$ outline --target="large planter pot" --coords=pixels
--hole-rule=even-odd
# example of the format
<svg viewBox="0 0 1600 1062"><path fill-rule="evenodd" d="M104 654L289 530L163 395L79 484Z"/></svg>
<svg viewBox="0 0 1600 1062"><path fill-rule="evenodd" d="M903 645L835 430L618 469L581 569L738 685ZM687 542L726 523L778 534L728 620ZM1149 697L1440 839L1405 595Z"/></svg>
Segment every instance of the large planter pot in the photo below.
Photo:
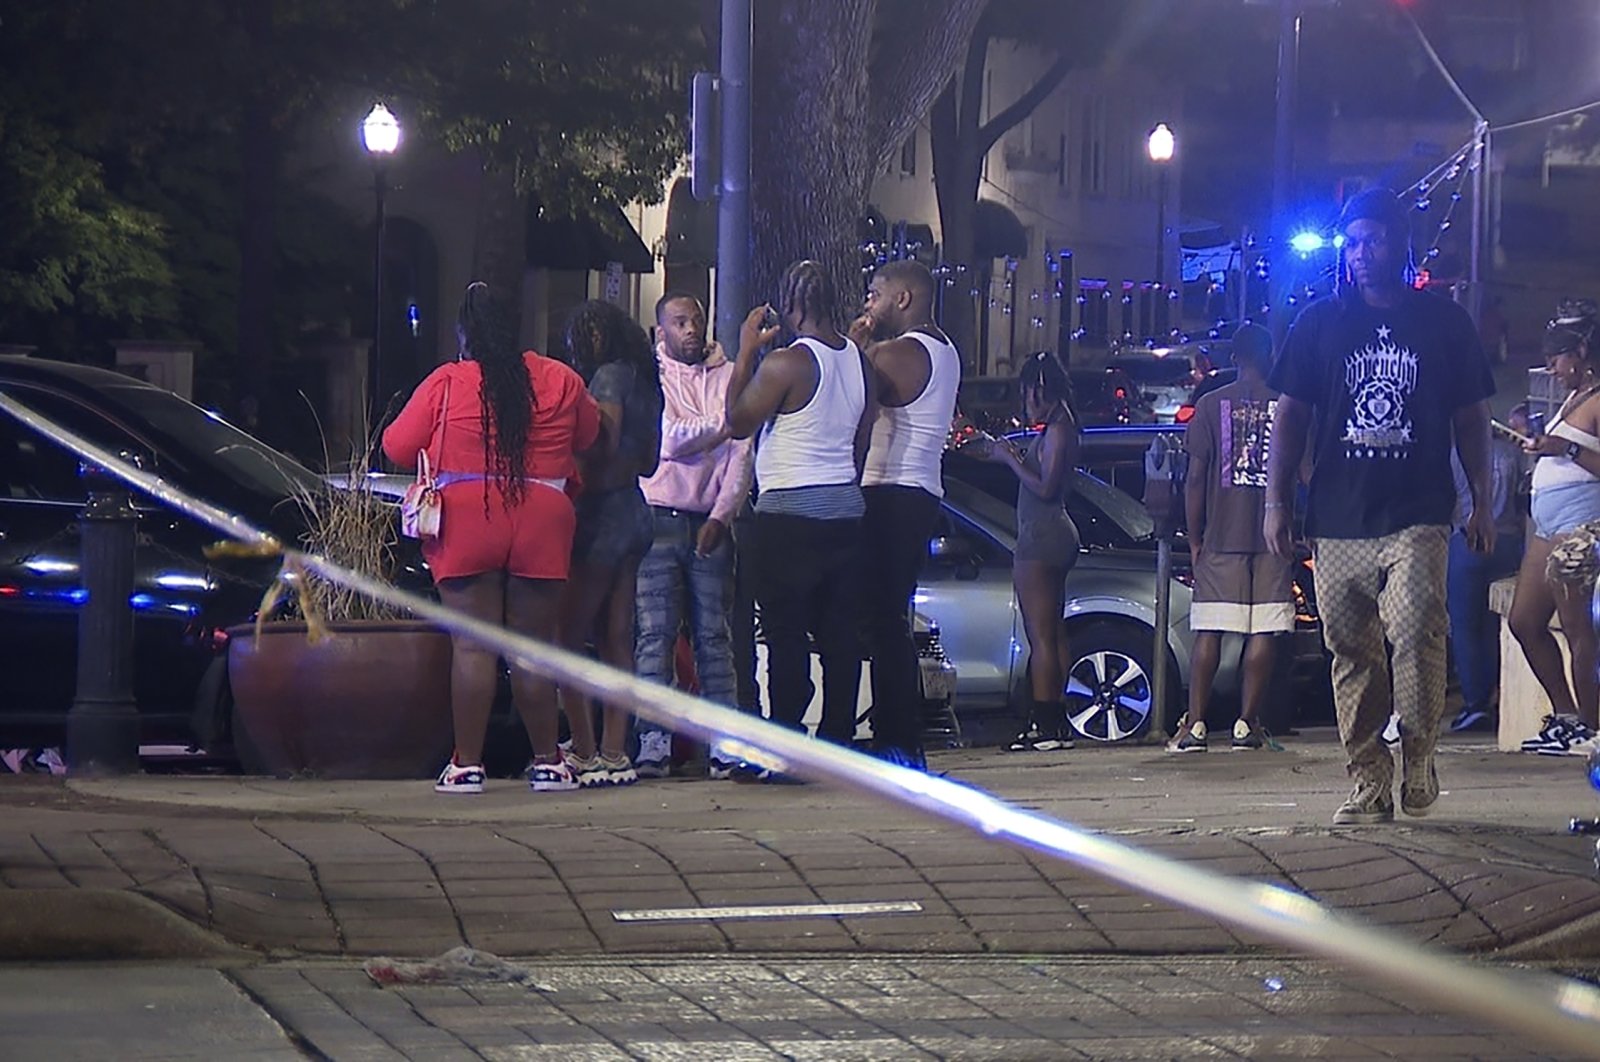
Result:
<svg viewBox="0 0 1600 1062"><path fill-rule="evenodd" d="M447 634L425 623L413 621L371 621L330 625L328 638L312 644L302 623L267 623L258 638L252 624L229 629L228 669L234 702L234 742L245 770L278 775L305 773L328 778L422 778L437 772L450 753L453 741L450 701L451 642Z"/></svg>

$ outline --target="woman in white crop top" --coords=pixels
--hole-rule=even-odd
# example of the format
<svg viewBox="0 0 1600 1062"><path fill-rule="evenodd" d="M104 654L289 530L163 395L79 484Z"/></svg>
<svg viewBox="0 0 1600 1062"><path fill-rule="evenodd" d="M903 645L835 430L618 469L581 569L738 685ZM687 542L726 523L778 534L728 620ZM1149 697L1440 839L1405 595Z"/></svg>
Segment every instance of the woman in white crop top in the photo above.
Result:
<svg viewBox="0 0 1600 1062"><path fill-rule="evenodd" d="M1575 733L1576 741L1556 743L1588 753L1600 708L1600 653L1590 612L1590 594L1571 592L1552 583L1545 572L1552 547L1581 525L1600 520L1600 350L1594 340L1600 313L1590 299L1564 302L1547 328L1543 346L1548 368L1570 391L1544 432L1523 447L1534 461L1531 510L1533 534L1529 537L1508 622L1558 718L1577 716L1591 733ZM1571 655L1570 683L1559 646L1549 628L1551 618L1557 614Z"/></svg>

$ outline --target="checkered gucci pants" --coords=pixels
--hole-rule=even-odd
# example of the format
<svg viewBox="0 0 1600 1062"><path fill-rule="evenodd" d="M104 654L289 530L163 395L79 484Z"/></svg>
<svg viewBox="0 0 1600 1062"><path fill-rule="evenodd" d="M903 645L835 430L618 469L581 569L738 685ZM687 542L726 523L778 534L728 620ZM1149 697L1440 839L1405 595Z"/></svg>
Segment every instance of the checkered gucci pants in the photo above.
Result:
<svg viewBox="0 0 1600 1062"><path fill-rule="evenodd" d="M1358 781L1393 786L1393 758L1380 737L1392 709L1399 714L1403 733L1402 748L1404 764L1424 766L1434 751L1445 700L1447 634L1446 579L1449 528L1442 526L1417 526L1375 539L1321 539L1314 542L1316 596L1326 646L1332 654L1333 693L1341 738L1347 754L1349 774Z"/></svg>

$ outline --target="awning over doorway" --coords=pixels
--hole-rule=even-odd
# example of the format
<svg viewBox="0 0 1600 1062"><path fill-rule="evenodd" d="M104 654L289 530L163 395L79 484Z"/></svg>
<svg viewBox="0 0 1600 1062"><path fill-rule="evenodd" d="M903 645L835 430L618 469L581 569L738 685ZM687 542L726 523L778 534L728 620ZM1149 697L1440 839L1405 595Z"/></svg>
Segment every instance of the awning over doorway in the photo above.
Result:
<svg viewBox="0 0 1600 1062"><path fill-rule="evenodd" d="M999 202L988 199L978 199L976 206L974 228L976 257L980 260L1000 258L1024 259L1028 253L1028 241L1026 229L1013 211Z"/></svg>
<svg viewBox="0 0 1600 1062"><path fill-rule="evenodd" d="M622 211L614 206L596 207L596 214L577 217L556 215L536 200L530 198L527 220L527 263L530 267L563 270L604 272L611 261L620 262L627 273L648 273L654 271L654 257Z"/></svg>

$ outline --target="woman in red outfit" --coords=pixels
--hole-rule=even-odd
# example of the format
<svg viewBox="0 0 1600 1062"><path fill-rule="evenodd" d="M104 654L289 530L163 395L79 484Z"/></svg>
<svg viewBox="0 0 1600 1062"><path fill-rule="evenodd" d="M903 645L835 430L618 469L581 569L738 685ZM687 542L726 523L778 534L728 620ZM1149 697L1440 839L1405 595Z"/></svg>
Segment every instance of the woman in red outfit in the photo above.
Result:
<svg viewBox="0 0 1600 1062"><path fill-rule="evenodd" d="M383 451L397 464L411 468L426 448L441 484L442 509L439 538L422 544L443 604L475 617L548 642L556 637L562 589L568 574L576 514L564 488L577 469L576 454L594 444L599 431L598 408L578 374L561 362L515 348L507 314L481 282L469 286L457 319L458 360L435 369L419 386L383 436ZM455 752L434 786L441 793L479 793L484 787L482 752L498 674L498 657L469 640L453 639L452 692ZM535 756L528 780L535 791L575 789L578 783L558 750L558 718L553 683L522 667L512 670L513 699L527 729Z"/></svg>

